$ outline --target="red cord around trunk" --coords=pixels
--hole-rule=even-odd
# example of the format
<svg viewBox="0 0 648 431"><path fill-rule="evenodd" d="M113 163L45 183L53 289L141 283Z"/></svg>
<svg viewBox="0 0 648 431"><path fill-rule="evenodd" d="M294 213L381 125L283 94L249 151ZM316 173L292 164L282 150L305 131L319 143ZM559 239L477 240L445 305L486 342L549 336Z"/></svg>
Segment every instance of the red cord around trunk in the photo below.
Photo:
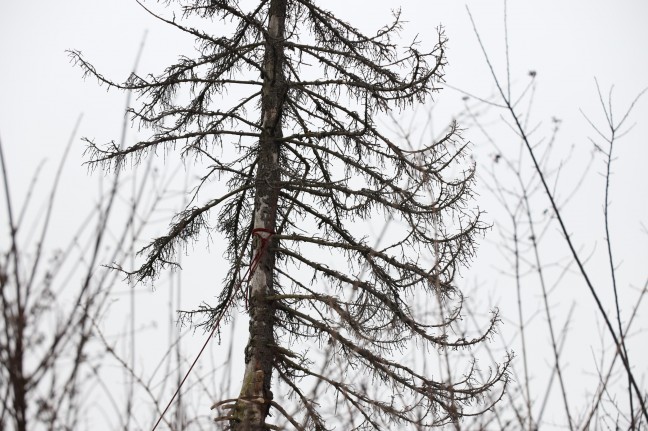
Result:
<svg viewBox="0 0 648 431"><path fill-rule="evenodd" d="M258 250L251 262L250 267L248 281L248 286L246 296L245 294L246 309L248 309L250 298L251 292L250 288L249 283L257 268L263 256L269 245L270 238L275 234L272 230L264 228L256 228L252 230L252 236L256 235L261 241L261 246Z"/></svg>

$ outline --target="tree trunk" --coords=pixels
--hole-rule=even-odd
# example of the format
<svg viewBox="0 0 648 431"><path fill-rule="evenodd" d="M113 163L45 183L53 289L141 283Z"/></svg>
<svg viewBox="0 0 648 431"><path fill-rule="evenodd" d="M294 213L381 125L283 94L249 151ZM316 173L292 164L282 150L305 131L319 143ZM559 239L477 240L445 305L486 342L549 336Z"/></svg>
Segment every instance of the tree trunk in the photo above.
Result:
<svg viewBox="0 0 648 431"><path fill-rule="evenodd" d="M9 368L10 376L13 392L13 414L15 422L16 431L27 431L27 415L26 384L23 367L24 357L23 334L24 336L24 309L19 305L18 315L16 319L14 331L16 338L13 351L10 355L9 362ZM19 295L18 300L21 300ZM6 324L11 324L7 321Z"/></svg>
<svg viewBox="0 0 648 431"><path fill-rule="evenodd" d="M281 126L283 105L287 90L284 72L284 34L287 0L271 0L269 8L269 15L263 67L263 91L261 103L262 129L259 144L253 229L251 276L249 286L249 340L245 350L245 372L239 398L232 412L231 428L236 431L255 431L268 430L265 420L268 415L272 393L270 389L274 356L274 325L275 311L273 303L266 298L274 293L273 281L274 277L275 253L273 249L279 191L280 171L280 139L283 135Z"/></svg>

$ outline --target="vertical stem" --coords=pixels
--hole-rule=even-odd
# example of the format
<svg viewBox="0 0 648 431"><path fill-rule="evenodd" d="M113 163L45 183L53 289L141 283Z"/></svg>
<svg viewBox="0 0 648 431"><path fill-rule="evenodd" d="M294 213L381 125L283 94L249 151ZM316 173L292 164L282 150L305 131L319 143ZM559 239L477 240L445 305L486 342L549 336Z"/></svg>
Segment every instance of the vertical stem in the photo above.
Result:
<svg viewBox="0 0 648 431"><path fill-rule="evenodd" d="M13 265L15 288L15 314L11 309L11 305L6 299L3 282L1 295L3 302L3 309L9 310L5 317L5 330L7 334L8 365L9 379L13 397L12 404L15 427L16 431L25 431L27 427L26 381L24 374L24 335L26 322L25 315L25 306L22 293L23 287L19 274L19 255L16 235L17 227L14 221L8 182L8 174L1 142L0 140L0 168L2 172L6 198L11 240L11 248L10 253L13 258Z"/></svg>
<svg viewBox="0 0 648 431"><path fill-rule="evenodd" d="M514 255L515 263L515 274L517 297L519 328L521 338L523 367L524 371L524 386L526 402L528 426L529 431L533 430L533 423L532 404L530 392L530 387L528 367L528 358L526 348L526 341L525 322L523 313L522 298L522 289L520 275L520 260L518 228L518 222L514 213L511 214L513 229Z"/></svg>
<svg viewBox="0 0 648 431"><path fill-rule="evenodd" d="M274 357L274 325L275 313L274 304L266 298L273 293L275 254L272 247L274 240L272 234L276 230L277 207L279 194L280 168L280 140L283 136L281 128L283 105L287 90L284 72L284 34L287 4L287 0L271 0L269 8L264 60L262 73L263 81L261 104L262 108L262 128L259 142L258 165L256 176L255 203L253 226L252 261L259 263L254 265L250 276L249 295L249 339L245 351L245 371L241 391L232 415L231 426L234 431L268 430L265 422L272 398L271 385L272 369Z"/></svg>
<svg viewBox="0 0 648 431"><path fill-rule="evenodd" d="M524 189L522 197L531 235L532 248L534 253L536 272L537 272L542 292L543 303L549 331L556 372L560 386L563 403L567 417L569 429L573 431L574 427L573 419L570 412L567 395L567 391L560 363L559 349L557 338L555 334L553 322L551 315L551 307L548 300L548 292L544 277L544 265L541 263L539 251L538 237L535 231L535 227L536 223L532 216L527 191Z"/></svg>

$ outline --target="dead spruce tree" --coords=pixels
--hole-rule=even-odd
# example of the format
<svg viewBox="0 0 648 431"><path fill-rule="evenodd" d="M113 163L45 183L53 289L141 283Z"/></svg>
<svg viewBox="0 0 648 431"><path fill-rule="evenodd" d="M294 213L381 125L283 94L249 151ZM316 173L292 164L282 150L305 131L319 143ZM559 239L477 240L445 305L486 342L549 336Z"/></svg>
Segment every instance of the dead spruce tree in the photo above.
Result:
<svg viewBox="0 0 648 431"><path fill-rule="evenodd" d="M127 161L181 148L181 155L210 163L198 189L208 180L217 179L228 188L222 195L186 208L172 221L168 234L151 242L142 252L146 261L129 276L138 281L154 278L162 269L173 266L177 249L212 226L228 240L225 256L230 266L215 306L203 308L208 325L218 325L232 313L245 312L249 315L249 338L245 353L245 373L239 396L216 403L223 413L215 419L233 430L278 429L267 421L270 415L294 429L329 429L331 425L322 405L308 396L304 381L316 382L335 395L336 409L358 413L344 419L345 429L387 429L397 423L430 426L455 421L486 392L507 380L506 361L478 383L476 367L468 365L466 374L454 381L436 379L398 360L398 352L414 341L421 349L465 348L485 340L494 330L496 315L476 337L448 337L460 315L462 297L453 282L458 270L474 254L475 240L485 227L467 203L473 181L472 165L463 161L467 148L454 125L443 138L421 149L405 148L377 127L375 116L426 101L442 79L445 40L442 35L430 51L420 51L416 42L402 49L395 44L401 24L398 12L391 23L370 37L310 0L263 0L254 2L195 0L180 2L184 18L202 18L207 24L207 31L166 18L147 8L153 16L197 38L198 57L184 57L157 76L131 76L123 85L103 77L76 51L70 55L85 71L107 85L139 92L142 105L130 110L134 120L153 129L152 138L125 148L88 142L92 162L117 170ZM347 373L328 373L308 347L331 344L331 363L342 359L355 370L368 370L373 383L384 391L366 391ZM387 236L391 245L379 247L358 226L370 217L386 217L399 222L399 232ZM420 313L416 303L423 297L436 304L453 304L436 313ZM216 21L235 24L229 36L212 36ZM223 107L225 93L244 95L227 107ZM282 397L270 390L273 376L281 383ZM330 264L330 256L342 256L342 263ZM190 96L180 103L175 95Z"/></svg>

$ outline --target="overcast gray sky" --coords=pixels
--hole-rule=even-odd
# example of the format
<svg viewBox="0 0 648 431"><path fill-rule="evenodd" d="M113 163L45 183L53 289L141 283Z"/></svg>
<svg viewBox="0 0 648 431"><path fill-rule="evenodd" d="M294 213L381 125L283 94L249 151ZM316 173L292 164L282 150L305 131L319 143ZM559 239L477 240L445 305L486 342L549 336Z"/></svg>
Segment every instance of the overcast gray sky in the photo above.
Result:
<svg viewBox="0 0 648 431"><path fill-rule="evenodd" d="M64 192L58 206L57 232L64 237L68 223L74 224L83 208L90 208L96 186L83 164L83 144L78 137L87 136L101 142L119 138L125 95L99 86L93 78L81 79L81 70L70 64L65 49L78 49L106 76L120 82L127 78L144 32L149 31L139 71L156 74L192 47L192 40L150 17L134 0L68 0L56 2L41 0L0 0L0 133L11 173L14 198L24 192L35 167L44 157L51 160L48 166L51 174L79 114L84 115L62 185ZM578 109L602 121L594 80L595 76L605 91L615 84L615 104L621 111L648 83L648 2L641 0L556 0L534 1L512 0L508 2L508 26L512 81L522 87L530 70L536 71L538 84L533 117L545 126L553 116L563 120L561 146L575 145L588 155L591 146L586 137L594 135ZM505 72L503 2L487 0L404 0L400 2L385 0L332 0L321 3L368 32L389 21L389 10L400 4L407 24L403 33L405 41L417 34L423 46L435 43L437 27L442 24L449 39L447 84L482 97L490 95L494 86L471 26L465 6L469 6L500 78ZM613 191L616 220L614 229L622 249L619 253L623 268L632 269L625 282L639 284L646 278L645 264L648 260L648 236L640 230L640 223L648 214L648 99L641 100L632 116L638 125L618 147ZM569 216L580 244L589 244L587 224L600 216L601 203L592 202L589 188L579 195ZM461 94L448 88L436 96L440 125L461 109ZM487 268L492 265L488 253L478 255L477 268ZM188 302L196 305L202 299L200 292L187 292ZM478 146L481 139L478 132L468 130L466 136ZM488 159L490 150L476 149L476 158ZM646 363L646 351L637 353L635 364ZM592 314L579 331L592 326L597 319ZM2 235L6 234L5 212L0 212ZM578 348L591 360L588 344ZM489 291L490 300L508 295ZM602 247L602 232L597 229L598 247ZM481 200L480 206L489 210L492 203ZM561 177L569 185L570 171ZM645 314L640 327L648 330ZM594 171L602 172L600 161ZM646 342L645 331L638 336ZM139 136L133 130L130 140ZM480 278L470 273L471 281ZM582 297L588 299L583 285Z"/></svg>

